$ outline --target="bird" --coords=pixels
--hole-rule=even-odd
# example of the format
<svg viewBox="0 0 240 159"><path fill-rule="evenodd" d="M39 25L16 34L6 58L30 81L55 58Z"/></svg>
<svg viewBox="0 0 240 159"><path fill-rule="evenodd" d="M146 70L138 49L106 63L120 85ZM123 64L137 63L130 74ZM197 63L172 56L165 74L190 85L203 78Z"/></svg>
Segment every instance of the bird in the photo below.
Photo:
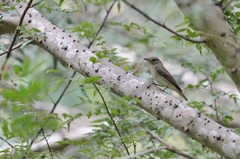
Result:
<svg viewBox="0 0 240 159"><path fill-rule="evenodd" d="M169 88L174 91L178 93L180 95L187 101L189 101L183 93L181 89L178 85L176 81L166 68L165 68L163 64L160 60L159 58L155 57L150 57L148 58L144 58L144 60L148 61L151 67L151 73L155 81L156 81L161 85L167 88L163 89Z"/></svg>

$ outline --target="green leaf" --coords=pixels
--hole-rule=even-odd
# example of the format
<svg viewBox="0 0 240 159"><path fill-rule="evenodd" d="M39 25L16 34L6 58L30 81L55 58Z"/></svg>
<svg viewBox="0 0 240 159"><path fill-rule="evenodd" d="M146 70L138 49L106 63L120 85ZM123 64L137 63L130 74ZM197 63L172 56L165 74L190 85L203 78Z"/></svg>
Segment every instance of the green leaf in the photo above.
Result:
<svg viewBox="0 0 240 159"><path fill-rule="evenodd" d="M61 70L52 69L51 70L47 70L46 73L59 73L60 71Z"/></svg>
<svg viewBox="0 0 240 159"><path fill-rule="evenodd" d="M20 48L23 49L23 47L24 47L33 41L34 40L28 40L24 42Z"/></svg>
<svg viewBox="0 0 240 159"><path fill-rule="evenodd" d="M240 8L240 4L236 4L234 5L236 8Z"/></svg>
<svg viewBox="0 0 240 159"><path fill-rule="evenodd" d="M185 88L187 89L191 89L195 87L191 84L188 84L189 85Z"/></svg>
<svg viewBox="0 0 240 159"><path fill-rule="evenodd" d="M93 56L91 58L90 56L90 61L94 63L98 63L100 61L98 60Z"/></svg>
<svg viewBox="0 0 240 159"><path fill-rule="evenodd" d="M92 113L90 112L88 112L87 116L89 119L92 115Z"/></svg>
<svg viewBox="0 0 240 159"><path fill-rule="evenodd" d="M128 25L124 25L125 28L128 32L130 30L130 26Z"/></svg>
<svg viewBox="0 0 240 159"><path fill-rule="evenodd" d="M86 77L83 81L84 84L89 83L95 83L100 79L103 77L99 76L92 76L90 77Z"/></svg>
<svg viewBox="0 0 240 159"><path fill-rule="evenodd" d="M117 5L118 12L120 12L121 7L121 3L119 1Z"/></svg>
<svg viewBox="0 0 240 159"><path fill-rule="evenodd" d="M10 78L8 72L2 72L2 79L4 80L8 80Z"/></svg>
<svg viewBox="0 0 240 159"><path fill-rule="evenodd" d="M177 32L185 32L186 30L186 28L181 29L177 30Z"/></svg>
<svg viewBox="0 0 240 159"><path fill-rule="evenodd" d="M59 6L61 6L63 4L64 0L59 0Z"/></svg>
<svg viewBox="0 0 240 159"><path fill-rule="evenodd" d="M197 49L198 49L201 54L202 52L202 48L201 44L197 44L195 45Z"/></svg>
<svg viewBox="0 0 240 159"><path fill-rule="evenodd" d="M140 27L137 23L131 22L130 26L132 26L130 27L134 26L138 29L140 29Z"/></svg>
<svg viewBox="0 0 240 159"><path fill-rule="evenodd" d="M224 115L223 121L227 123L233 120L234 120L232 116L230 116L226 115L225 117Z"/></svg>
<svg viewBox="0 0 240 159"><path fill-rule="evenodd" d="M36 33L41 33L41 31L39 29L35 28L31 28L31 32L32 31Z"/></svg>
<svg viewBox="0 0 240 159"><path fill-rule="evenodd" d="M118 109L111 109L111 113L113 116L117 116L120 112L120 110Z"/></svg>

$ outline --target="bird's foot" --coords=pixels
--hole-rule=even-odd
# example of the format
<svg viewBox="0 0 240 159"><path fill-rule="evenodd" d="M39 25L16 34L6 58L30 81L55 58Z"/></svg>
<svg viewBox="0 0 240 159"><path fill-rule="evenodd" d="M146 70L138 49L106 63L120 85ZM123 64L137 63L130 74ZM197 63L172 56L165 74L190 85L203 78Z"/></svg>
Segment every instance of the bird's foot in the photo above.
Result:
<svg viewBox="0 0 240 159"><path fill-rule="evenodd" d="M160 86L163 87L162 85L158 84L153 81L152 80L152 84L156 86Z"/></svg>
<svg viewBox="0 0 240 159"><path fill-rule="evenodd" d="M165 91L168 87L169 86L165 87L162 91L164 91L165 93Z"/></svg>
<svg viewBox="0 0 240 159"><path fill-rule="evenodd" d="M152 84L156 86L164 87L163 85L155 83L156 82L152 81ZM161 90L166 93L165 91L168 87L169 86L166 87L164 89L158 88Z"/></svg>

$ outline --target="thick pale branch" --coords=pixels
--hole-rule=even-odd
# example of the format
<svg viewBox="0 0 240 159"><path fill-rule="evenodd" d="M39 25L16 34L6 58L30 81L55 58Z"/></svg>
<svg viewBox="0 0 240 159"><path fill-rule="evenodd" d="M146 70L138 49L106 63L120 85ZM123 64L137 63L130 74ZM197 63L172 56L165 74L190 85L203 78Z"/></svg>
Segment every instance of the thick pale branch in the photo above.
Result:
<svg viewBox="0 0 240 159"><path fill-rule="evenodd" d="M103 77L99 80L98 84L108 85L112 91L121 96L128 96L132 98L138 98L140 101L138 106L176 128L199 142L203 145L210 148L223 156L227 158L239 158L240 150L240 137L230 130L221 126L197 111L187 106L178 100L168 95L152 84L152 82L136 77L126 72L112 63L107 59L100 59L99 63L93 63L89 60L91 56L97 58L93 53L75 39L73 38L56 26L52 24L42 16L39 12L32 8L33 9L29 9L24 19L23 24L27 24L27 29L36 28L47 37L46 39L39 35L33 34L32 36L39 45L45 49L60 60L66 63L70 67L83 75L92 76L99 76ZM21 15L26 6L23 2L15 6L17 10ZM0 0L0 4L2 4L4 0Z"/></svg>
<svg viewBox="0 0 240 159"><path fill-rule="evenodd" d="M216 57L223 67L227 73L236 85L239 92L240 92L240 46L239 39L235 39L234 35L230 29L228 24L220 7L211 4L209 0L174 0L183 13L187 16L191 18L193 26L198 30L202 32L202 37L208 47L212 50Z"/></svg>

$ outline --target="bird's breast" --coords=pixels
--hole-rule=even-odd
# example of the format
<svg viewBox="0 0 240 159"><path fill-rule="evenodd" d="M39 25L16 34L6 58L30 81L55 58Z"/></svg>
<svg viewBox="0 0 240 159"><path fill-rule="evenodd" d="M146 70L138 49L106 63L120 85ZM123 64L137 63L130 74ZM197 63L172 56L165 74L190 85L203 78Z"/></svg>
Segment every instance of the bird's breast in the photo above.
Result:
<svg viewBox="0 0 240 159"><path fill-rule="evenodd" d="M155 81L159 83L160 85L171 88L172 86L172 85L168 80L158 73L158 72L153 66L151 69L151 73Z"/></svg>

